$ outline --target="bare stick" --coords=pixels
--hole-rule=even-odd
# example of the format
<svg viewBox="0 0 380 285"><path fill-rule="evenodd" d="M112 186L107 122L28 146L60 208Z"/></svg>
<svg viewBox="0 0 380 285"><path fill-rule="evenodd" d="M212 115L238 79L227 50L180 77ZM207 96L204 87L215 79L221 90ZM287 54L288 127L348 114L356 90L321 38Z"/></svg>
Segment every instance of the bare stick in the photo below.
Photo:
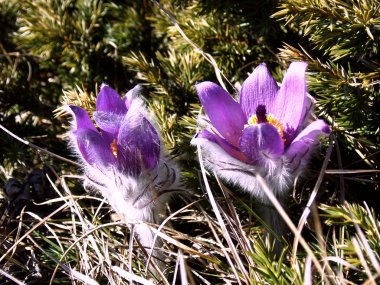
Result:
<svg viewBox="0 0 380 285"><path fill-rule="evenodd" d="M68 159L56 154L49 151L31 143L28 141L21 138L15 134L13 133L2 125L0 123L0 129L1 129L9 135L26 145L35 149L39 152L41 152L49 155L71 164L75 165L80 167L81 165L78 163Z"/></svg>

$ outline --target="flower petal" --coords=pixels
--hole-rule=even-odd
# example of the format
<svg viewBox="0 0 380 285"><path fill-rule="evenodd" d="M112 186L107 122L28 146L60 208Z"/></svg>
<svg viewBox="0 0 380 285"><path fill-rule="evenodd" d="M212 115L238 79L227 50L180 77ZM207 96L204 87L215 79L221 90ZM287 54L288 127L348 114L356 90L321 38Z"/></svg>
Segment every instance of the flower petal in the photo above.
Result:
<svg viewBox="0 0 380 285"><path fill-rule="evenodd" d="M317 120L312 123L305 128L293 141L287 149L284 155L288 163L289 167L292 171L296 171L300 170L307 164L313 149L318 145L319 140L318 140L321 135L327 135L330 133L330 129L328 125L322 120Z"/></svg>
<svg viewBox="0 0 380 285"><path fill-rule="evenodd" d="M240 142L240 148L243 153L251 160L251 163L259 163L268 159L268 158L274 160L279 158L283 154L284 150L284 145L283 141L276 128L271 125L267 123L261 123L263 124L251 125L244 129Z"/></svg>
<svg viewBox="0 0 380 285"><path fill-rule="evenodd" d="M112 134L116 137L120 127L120 125L125 115L112 112L97 111L93 113L93 117L97 125L101 130Z"/></svg>
<svg viewBox="0 0 380 285"><path fill-rule="evenodd" d="M233 99L229 93L215 83L209 82L203 82L196 85L196 89L202 105L204 108L212 124L221 135L230 143L237 146L238 142L247 119L238 103Z"/></svg>
<svg viewBox="0 0 380 285"><path fill-rule="evenodd" d="M204 138L219 145L226 153L235 158L246 163L250 162L249 161L247 157L237 148L232 145L222 138L219 137L219 136L212 133L207 130L202 130L201 132L197 133L194 139Z"/></svg>
<svg viewBox="0 0 380 285"><path fill-rule="evenodd" d="M289 143L294 137L299 127L304 122L300 122L305 116L307 101L306 71L307 63L305 62L292 62L285 75L280 89L276 98L276 103L275 107L272 111L275 116L283 125L285 129L285 137Z"/></svg>
<svg viewBox="0 0 380 285"><path fill-rule="evenodd" d="M259 105L265 105L267 112L272 113L272 109L274 108L275 100L278 91L278 87L277 83L272 76L270 72L264 63L254 69L254 71L250 75L244 82L241 89L240 94L240 102L242 109L245 113L248 119L249 118L256 113L256 110Z"/></svg>
<svg viewBox="0 0 380 285"><path fill-rule="evenodd" d="M115 90L111 88L107 85L103 84L98 95L96 105L96 110L98 111L111 112L119 114L124 114L127 112L127 108L120 96Z"/></svg>
<svg viewBox="0 0 380 285"><path fill-rule="evenodd" d="M129 109L132 103L132 102L137 95L142 92L142 88L141 85L136 85L135 87L127 92L123 99L124 104L126 105L127 109Z"/></svg>
<svg viewBox="0 0 380 285"><path fill-rule="evenodd" d="M137 175L144 169L153 169L158 165L160 152L160 140L157 132L154 127L139 111L135 106L137 105L133 103L120 127L117 142L118 149L117 154L120 166L127 171Z"/></svg>
<svg viewBox="0 0 380 285"><path fill-rule="evenodd" d="M116 162L115 158L113 155L110 145L106 143L100 134L96 131L89 129L85 129L81 128L74 131L73 130L73 134L76 138L78 148L84 160L93 166L107 166Z"/></svg>
<svg viewBox="0 0 380 285"><path fill-rule="evenodd" d="M76 129L90 129L94 131L96 131L96 129L90 118L88 114L83 108L71 105L69 105L69 107L74 117L76 125Z"/></svg>

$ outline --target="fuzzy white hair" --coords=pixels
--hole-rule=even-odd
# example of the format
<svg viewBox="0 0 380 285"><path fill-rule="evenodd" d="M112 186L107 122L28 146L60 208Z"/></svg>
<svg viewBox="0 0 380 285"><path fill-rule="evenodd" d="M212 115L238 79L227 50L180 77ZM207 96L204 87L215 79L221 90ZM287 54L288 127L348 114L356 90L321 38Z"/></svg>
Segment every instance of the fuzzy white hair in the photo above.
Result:
<svg viewBox="0 0 380 285"><path fill-rule="evenodd" d="M114 167L103 169L89 165L85 161L84 174L85 178L84 185L98 192L105 197L114 211L119 214L122 219L128 223L144 222L151 223L160 224L165 216L165 207L174 192L182 191L182 187L179 180L179 172L177 168L166 156L162 156L157 167L154 171L146 171L141 173L136 177L122 172ZM136 226L136 230L140 243L146 247L152 247L153 235L144 225Z"/></svg>
<svg viewBox="0 0 380 285"><path fill-rule="evenodd" d="M70 132L70 146L80 161L83 169L85 187L100 193L106 199L113 210L127 223L136 223L134 228L138 238L142 246L153 250L153 246L154 234L145 223L152 223L159 224L164 220L166 204L175 192L183 192L184 190L180 181L180 172L174 161L167 155L161 140L160 141L160 156L157 166L153 169L147 169L136 175L119 168L115 165L108 166L89 164L82 156L77 144L77 140L73 132ZM146 109L143 101L139 98L131 98L133 88L127 95L127 99L132 103L130 109L135 108L154 126L160 139L161 137L154 119ZM76 123L74 118L71 125L72 130L76 130ZM160 253L153 251L160 257ZM132 116L131 121L136 117Z"/></svg>
<svg viewBox="0 0 380 285"><path fill-rule="evenodd" d="M260 174L265 180L276 196L282 196L289 187L294 178L293 174L290 172L282 158L275 160L268 157L264 162L264 166L257 167L253 165L249 165L228 155L219 145L204 138L193 138L191 144L200 146L204 155L204 161L207 168L215 172L219 176L225 180L239 186L244 191L246 191L263 203L267 202L266 196L262 190L260 185L256 179L256 174Z"/></svg>

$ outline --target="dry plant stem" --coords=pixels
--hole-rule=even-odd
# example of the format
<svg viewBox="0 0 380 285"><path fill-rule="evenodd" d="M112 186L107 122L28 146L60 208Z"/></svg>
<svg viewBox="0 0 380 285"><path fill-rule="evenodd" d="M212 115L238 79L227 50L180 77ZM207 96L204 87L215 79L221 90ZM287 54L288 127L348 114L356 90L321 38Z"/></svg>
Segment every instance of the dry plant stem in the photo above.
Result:
<svg viewBox="0 0 380 285"><path fill-rule="evenodd" d="M244 244L244 242L248 243L247 239L243 240L245 241L243 242L241 235L240 237L241 232L236 228L236 225L231 222L231 218L226 212L222 212L222 213L230 228L230 230L235 238L236 238L238 243L236 246L236 249L238 246L242 248L243 250L242 254L244 254L244 257L246 261L249 261L250 267L249 265L248 269L255 268L255 265L252 259L249 254L250 253L254 251L252 250L246 250L245 248L249 247L248 246ZM241 259L239 255L239 260L242 265L243 263L241 260ZM244 269L246 269L246 266L244 266Z"/></svg>
<svg viewBox="0 0 380 285"><path fill-rule="evenodd" d="M148 259L151 254L155 254L157 256L157 260L150 260L150 262L146 261L146 269L149 269L154 275L158 274L162 280L166 280L166 283L169 284L165 277L164 273L161 271L165 268L165 264L161 261L162 257L159 251L155 249L153 244L154 232L152 231L152 227L144 222L137 222L133 225L136 240L146 255ZM160 240L160 242L159 247L163 246L162 245ZM127 225L128 223L126 220L125 222Z"/></svg>
<svg viewBox="0 0 380 285"><path fill-rule="evenodd" d="M59 239L59 238L54 231L48 224L49 223L45 223L44 225L54 238L57 243L62 251L64 251L63 245ZM31 216L33 218L40 221L42 220L39 216L34 213L30 212L25 212L25 214L27 214Z"/></svg>
<svg viewBox="0 0 380 285"><path fill-rule="evenodd" d="M206 260L214 261L215 260L211 257L205 254L200 253L192 248L186 245L167 235L157 230L156 228L152 227L151 228L152 232L156 234L159 237L166 240L168 242L183 250L195 255L198 255Z"/></svg>
<svg viewBox="0 0 380 285"><path fill-rule="evenodd" d="M138 284L147 285L153 285L155 284L145 279L130 272L128 272L117 266L111 266L112 271L116 272L119 275L124 278L131 281L129 282L132 284L134 283L132 282L137 282Z"/></svg>
<svg viewBox="0 0 380 285"><path fill-rule="evenodd" d="M364 269L364 272L367 274L368 278L368 284L376 285L375 279L373 275L372 276L371 271L365 259L364 255L362 251L359 243L357 239L355 237L352 239L352 243L362 265Z"/></svg>
<svg viewBox="0 0 380 285"><path fill-rule="evenodd" d="M70 199L69 206L71 210L72 216L72 222L74 226L75 224L75 215L76 213L78 217L81 225L84 230L84 231L88 231L92 224L87 221L83 217L83 210L74 199L69 189L66 184L62 182L62 186ZM104 258L96 242L94 237L91 235L89 237L89 241L93 247L100 260ZM74 239L76 236L76 227L73 227L74 231ZM51 185L55 188L58 194L59 192L55 185Z"/></svg>
<svg viewBox="0 0 380 285"><path fill-rule="evenodd" d="M242 263L240 258L233 243L226 226L223 220L216 202L214 198L207 179L206 173L203 162L202 151L199 145L197 145L198 154L201 170L202 175L206 190L211 204L218 221L218 222L221 227L223 235L226 239L231 251L234 256L235 260L240 268L245 280L249 283L250 278L243 264ZM229 261L232 266L234 264L230 261ZM231 268L235 271L234 267ZM239 284L240 284L240 280L238 279ZM237 274L236 272L233 273Z"/></svg>
<svg viewBox="0 0 380 285"><path fill-rule="evenodd" d="M269 188L266 183L262 176L256 173L256 177L259 183L266 195L269 200L278 211L280 215L284 220L287 225L296 237L298 237L300 243L308 255L309 255L313 262L316 268L321 275L322 276L324 276L324 272L322 266L305 240L297 230L296 226L293 223L275 196ZM326 285L331 283L327 280L325 280Z"/></svg>
<svg viewBox="0 0 380 285"><path fill-rule="evenodd" d="M244 249L244 253L247 260L251 261L251 265L254 266L252 259L247 254L248 252L252 252L252 249L249 244L248 238L247 238L245 233L242 228L239 218L234 206L233 207L232 200L230 194L227 189L216 175L216 179L224 197L225 197L225 201L227 204L229 211L229 213L228 213L224 211L222 212L231 229L234 233L234 235L237 239L242 249Z"/></svg>
<svg viewBox="0 0 380 285"><path fill-rule="evenodd" d="M369 215L369 218L377 235L379 238L380 240L380 233L378 229L379 229L379 224L376 223L375 219L372 214L366 202L364 202L364 205Z"/></svg>
<svg viewBox="0 0 380 285"><path fill-rule="evenodd" d="M178 214L195 204L199 202L198 200L196 201L194 201L171 214L163 221L157 229L158 233L159 232L164 228L165 224ZM154 248L157 238L157 234L155 234L153 240L152 245L152 249ZM147 264L149 264L153 253L153 250L151 250L148 257Z"/></svg>
<svg viewBox="0 0 380 285"><path fill-rule="evenodd" d="M339 234L340 244L343 244L345 240L346 231L345 231L344 227L340 227L339 230ZM344 259L345 253L345 249L340 246L336 246L338 252L337 256L338 256L342 259ZM340 265L340 272L343 272L343 267L344 266Z"/></svg>
<svg viewBox="0 0 380 285"><path fill-rule="evenodd" d="M380 275L380 266L379 262L376 258L369 244L368 245L368 241L365 236L365 235L362 231L359 226L355 221L355 219L353 219L355 228L357 232L359 239L361 242L365 250L365 251L369 258L378 275Z"/></svg>
<svg viewBox="0 0 380 285"><path fill-rule="evenodd" d="M30 236L28 236L28 239L40 250L48 257L52 260L56 262L61 268L71 276L81 281L85 284L92 285L99 285L99 283L85 275L67 266L61 262L59 261L47 252Z"/></svg>
<svg viewBox="0 0 380 285"><path fill-rule="evenodd" d="M328 262L327 254L326 249L326 243L323 236L322 226L319 217L317 208L314 202L311 206L311 211L312 215L318 243L321 255L323 259L323 264L326 269L328 276L328 278L335 277L336 277L334 272ZM333 283L335 283L334 280Z"/></svg>
<svg viewBox="0 0 380 285"><path fill-rule="evenodd" d="M60 258L59 262L62 262L63 259L67 257L65 256L82 240L100 229L108 227L121 226L125 226L125 224L123 221L119 221L117 222L113 222L100 225L90 229L86 233L81 236L76 240L67 248L65 252L63 252L61 257ZM59 267L59 264L57 264L57 265L54 271L53 271L49 285L51 285L56 273ZM68 205L64 205L62 206L66 206ZM60 207L63 208L65 207Z"/></svg>
<svg viewBox="0 0 380 285"><path fill-rule="evenodd" d="M326 258L328 259L326 260L334 262L338 264L349 268L356 271L360 271L361 270L350 263L339 257L335 256L330 256ZM334 246L336 246L335 244Z"/></svg>
<svg viewBox="0 0 380 285"><path fill-rule="evenodd" d="M242 247L246 252L246 253L251 252L252 252L252 249L250 245L247 237L246 234L243 229L238 215L236 211L236 209L232 203L232 199L230 198L231 196L228 190L223 184L220 180L219 177L216 177L218 184L221 188L223 194L226 199L226 202L233 217L233 219L235 223L235 228L237 228L238 234L237 232L237 237L239 237L239 241ZM249 255L246 254L246 258L250 261L252 266L254 266L254 263ZM244 242L242 242L240 238L244 238Z"/></svg>
<svg viewBox="0 0 380 285"><path fill-rule="evenodd" d="M331 257L332 256L327 257L327 261L329 261L335 258L344 260L343 259L344 257L344 249L342 249L340 245L345 243L344 240L344 231L343 227L339 227L337 232L337 230L335 226L332 230L332 247L334 251L335 256ZM338 263L339 272L343 272L342 269L342 265L344 265L344 263L333 260L333 261Z"/></svg>
<svg viewBox="0 0 380 285"><path fill-rule="evenodd" d="M345 193L344 180L344 176L341 172L339 175L340 187L340 203L343 204L345 200ZM332 133L332 138L334 141L334 142L336 149L338 164L339 168L342 169L343 169L343 165L341 156L339 144L334 135Z"/></svg>
<svg viewBox="0 0 380 285"><path fill-rule="evenodd" d="M373 283L373 281L372 280L368 280L364 282L363 281L362 285L378 285L378 283ZM375 275L373 276L375 280L380 277L379 275Z"/></svg>
<svg viewBox="0 0 380 285"><path fill-rule="evenodd" d="M220 226L221 226L223 235L225 238L239 267L246 281L249 282L249 275L240 259L239 255L236 251L235 245L233 243L226 226L220 213L219 208L211 191L210 184L209 186L206 174L206 171L203 164L202 151L199 145L197 147L198 151L199 163L200 163L203 180L205 184L206 189L208 197L217 219ZM238 279L239 284L240 284L240 280ZM232 261L230 264L233 265ZM214 175L216 176L215 172ZM233 270L235 271L234 267ZM234 273L237 274L237 272Z"/></svg>
<svg viewBox="0 0 380 285"><path fill-rule="evenodd" d="M308 255L306 258L305 263L304 280L304 285L311 285L313 284L312 279L312 258Z"/></svg>
<svg viewBox="0 0 380 285"><path fill-rule="evenodd" d="M27 284L23 282L14 277L0 268L0 275L3 275L4 276L15 283L15 284L20 285L25 285Z"/></svg>
<svg viewBox="0 0 380 285"><path fill-rule="evenodd" d="M355 174L372 173L380 173L380 170L363 170L359 169L357 170L339 169L326 169L325 174Z"/></svg>
<svg viewBox="0 0 380 285"><path fill-rule="evenodd" d="M178 272L179 264L179 260L178 256L179 254L179 250L178 250L176 262L174 270L173 278L172 283L172 285L178 284L176 282Z"/></svg>
<svg viewBox="0 0 380 285"><path fill-rule="evenodd" d="M133 243L135 232L134 228L135 229L134 225L131 225L129 241L128 246L128 265L129 273L132 274L132 265L133 247ZM130 284L132 285L132 280L130 280ZM148 264L150 263L148 262L147 262Z"/></svg>
<svg viewBox="0 0 380 285"><path fill-rule="evenodd" d="M70 250L75 246L85 237L87 237L92 245L98 256L100 261L104 259L93 237L92 233L101 228L103 225L93 228L90 227L87 222L83 219L82 212L83 212L75 200L66 184L65 180L63 178L61 182L63 188L65 191L69 198L67 202L68 206L72 211L73 215L73 225L75 220L75 213L80 221L80 223L86 233L79 238L75 240L73 244L63 253L60 259L60 263ZM166 280L164 276L157 266L152 262L153 267L163 280ZM128 225L124 220L119 222L107 224L108 225L112 224L119 225ZM133 240L133 236L135 231L135 223L130 226L132 227L131 240ZM129 256L129 260L131 261L132 254L131 250L133 249L131 247L133 243L130 243ZM58 264L53 273L53 278L52 276L51 283L58 269ZM130 271L132 267L132 262L129 262ZM168 284L168 282L164 282L164 284ZM100 200L104 202L104 199ZM139 225L137 223L137 228ZM52 186L55 188L55 185ZM74 229L75 232L75 226ZM129 273L132 274L132 272Z"/></svg>
<svg viewBox="0 0 380 285"><path fill-rule="evenodd" d="M26 145L35 149L39 152L41 152L49 155L59 159L66 162L80 167L81 166L80 164L68 159L51 152L47 150L37 146L32 143L21 138L15 134L10 131L2 125L0 123L0 129L1 129L9 135Z"/></svg>
<svg viewBox="0 0 380 285"><path fill-rule="evenodd" d="M241 284L239 276L231 259L227 250L223 245L223 244L216 231L211 220L209 219L205 213L205 212L202 208L202 213L203 213L208 223L210 229L216 241L227 260L233 272L237 277L237 281L240 285Z"/></svg>
<svg viewBox="0 0 380 285"><path fill-rule="evenodd" d="M208 224L209 228L213 235L217 243L220 247L221 251L227 259L237 279L237 282L240 282L240 277L237 273L233 264L229 256L229 253L225 247L224 247L222 242L215 228L214 229L213 221L211 221L205 211L202 207L199 207L199 209L202 213ZM251 257L249 257L250 263L251 261L252 268L255 268L255 265ZM258 279L259 279L257 272L253 271L253 275ZM250 248L248 240L247 242L248 248L249 246ZM252 252L252 248L251 250L246 252ZM201 179L199 176L199 180ZM230 194L233 195L233 193Z"/></svg>
<svg viewBox="0 0 380 285"><path fill-rule="evenodd" d="M229 257L227 250L223 245L221 240L219 237L217 232L215 228L215 222L210 219L205 210L201 207L199 209L202 213L207 223L209 228L212 233L214 238L215 238L215 244L219 246L220 248L219 254L223 253L224 255L227 259L231 267L234 272L235 275L236 273L235 268L234 268L230 258ZM211 261L215 263L218 265L220 265L220 261L216 260Z"/></svg>
<svg viewBox="0 0 380 285"><path fill-rule="evenodd" d="M0 262L11 252L19 245L19 243L26 238L34 231L43 224L49 219L56 214L62 211L68 206L65 204L63 205L45 217L39 222L35 225L22 236L19 238L17 240L0 258Z"/></svg>
<svg viewBox="0 0 380 285"><path fill-rule="evenodd" d="M312 204L313 204L324 176L325 171L327 167L329 160L331 156L334 144L333 144L331 139L330 138L330 143L321 169L317 180L308 202L304 211L299 221L298 225L297 230L299 234L295 235L295 238L293 244L292 263L295 263L298 244L298 237L301 237L301 233L304 226L306 222L307 218L310 213L310 208Z"/></svg>
<svg viewBox="0 0 380 285"><path fill-rule="evenodd" d="M202 281L203 283L204 281L204 284L208 285L212 285L212 283L211 283L201 276L197 271L193 270L190 271L194 274L192 275L194 275L198 277L198 279ZM173 284L177 284L175 283L173 282Z"/></svg>
<svg viewBox="0 0 380 285"><path fill-rule="evenodd" d="M179 261L179 265L181 278L181 284L188 284L187 274L187 270L186 269L183 255L181 250L179 248L178 253L178 257L177 257Z"/></svg>
<svg viewBox="0 0 380 285"><path fill-rule="evenodd" d="M75 201L71 194L71 193L69 189L65 183L62 183L62 186L65 191L70 199L68 205L71 211L72 215L72 221L73 225L75 225L75 214L77 214L76 217L77 216L84 231L88 231L89 227L90 227L88 222L83 218L83 211L81 207ZM89 237L89 242L90 242L99 258L99 259L103 259L103 257L101 253L93 236L91 234ZM58 194L61 195L58 190L54 184L52 184L53 189L55 189ZM73 227L74 231L74 234L73 236L75 239L76 235L76 227ZM49 180L51 183L53 182Z"/></svg>

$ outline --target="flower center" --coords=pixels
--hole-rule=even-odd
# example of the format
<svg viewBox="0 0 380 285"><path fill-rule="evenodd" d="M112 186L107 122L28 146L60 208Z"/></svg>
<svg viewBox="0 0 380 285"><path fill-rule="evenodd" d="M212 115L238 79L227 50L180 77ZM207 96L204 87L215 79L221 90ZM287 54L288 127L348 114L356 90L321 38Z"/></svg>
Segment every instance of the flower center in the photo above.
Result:
<svg viewBox="0 0 380 285"><path fill-rule="evenodd" d="M110 147L114 156L115 156L116 159L117 157L117 141L115 138L110 145Z"/></svg>
<svg viewBox="0 0 380 285"><path fill-rule="evenodd" d="M284 128L281 122L271 114L266 114L266 109L264 105L259 105L256 110L256 114L252 115L248 120L248 124L245 125L245 127L248 127L249 125L253 125L261 123L268 123L276 128L282 139L285 141L284 134Z"/></svg>

